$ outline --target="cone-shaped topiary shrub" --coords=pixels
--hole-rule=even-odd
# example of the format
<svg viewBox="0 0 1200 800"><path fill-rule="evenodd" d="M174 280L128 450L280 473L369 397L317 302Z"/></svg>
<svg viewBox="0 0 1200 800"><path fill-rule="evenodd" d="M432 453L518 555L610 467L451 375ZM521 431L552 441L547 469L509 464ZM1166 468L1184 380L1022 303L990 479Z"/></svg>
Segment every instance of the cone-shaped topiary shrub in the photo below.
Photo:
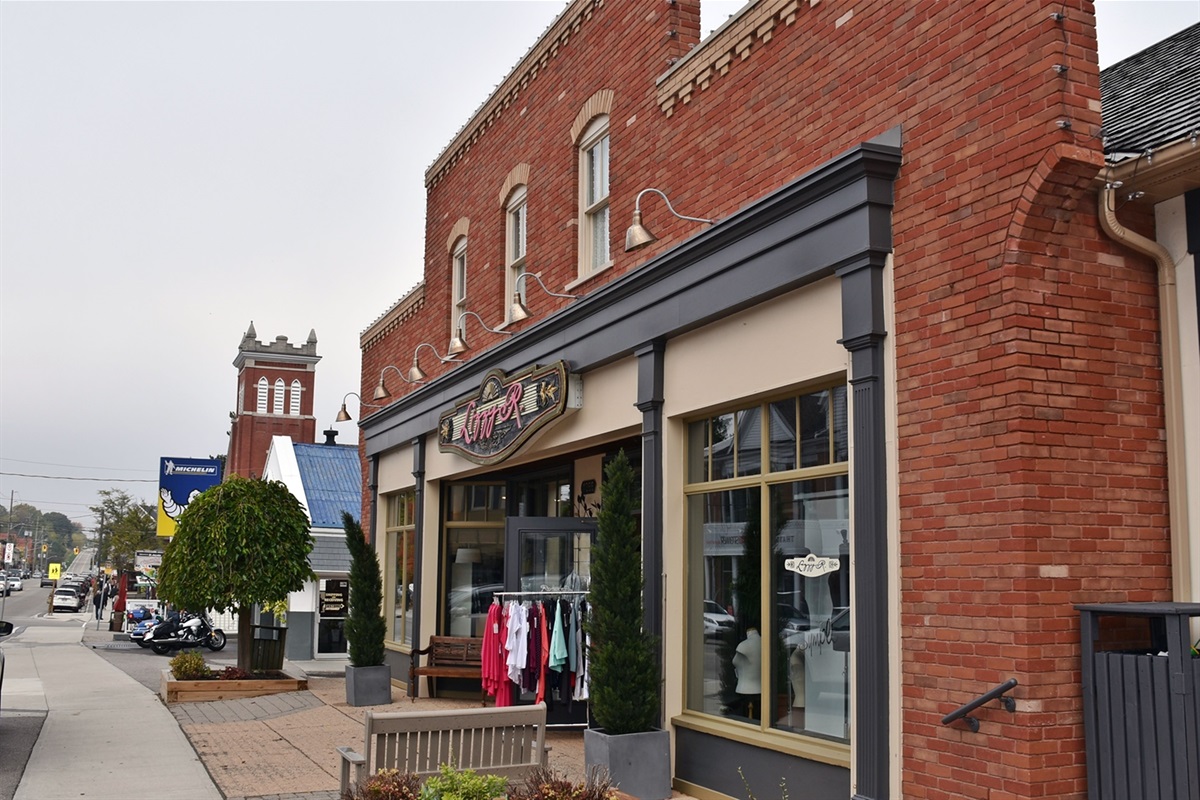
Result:
<svg viewBox="0 0 1200 800"><path fill-rule="evenodd" d="M589 703L597 725L610 735L645 732L653 729L657 721L660 701L656 641L643 627L643 584L640 534L638 528L639 490L633 468L622 450L606 467L598 519L597 543L592 553L589 622L587 628L591 638Z"/></svg>
<svg viewBox="0 0 1200 800"><path fill-rule="evenodd" d="M343 512L344 531L351 558L349 607L345 623L345 633L347 638L350 663L356 667L378 666L384 664L386 623L382 615L382 575L377 555L374 549L368 542L360 525L350 513Z"/></svg>

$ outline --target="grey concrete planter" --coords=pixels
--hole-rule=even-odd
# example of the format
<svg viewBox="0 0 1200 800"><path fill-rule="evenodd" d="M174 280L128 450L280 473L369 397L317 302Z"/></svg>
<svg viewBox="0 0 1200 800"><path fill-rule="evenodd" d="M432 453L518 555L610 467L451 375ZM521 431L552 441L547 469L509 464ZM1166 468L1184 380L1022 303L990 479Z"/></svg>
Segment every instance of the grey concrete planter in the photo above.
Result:
<svg viewBox="0 0 1200 800"><path fill-rule="evenodd" d="M606 770L612 781L622 792L642 800L664 800L671 797L670 736L667 730L657 730L641 733L610 735L599 729L587 729L584 733L585 763L590 771L594 766Z"/></svg>
<svg viewBox="0 0 1200 800"><path fill-rule="evenodd" d="M384 705L391 703L391 671L388 665L357 667L348 665L345 670L347 704L354 706Z"/></svg>

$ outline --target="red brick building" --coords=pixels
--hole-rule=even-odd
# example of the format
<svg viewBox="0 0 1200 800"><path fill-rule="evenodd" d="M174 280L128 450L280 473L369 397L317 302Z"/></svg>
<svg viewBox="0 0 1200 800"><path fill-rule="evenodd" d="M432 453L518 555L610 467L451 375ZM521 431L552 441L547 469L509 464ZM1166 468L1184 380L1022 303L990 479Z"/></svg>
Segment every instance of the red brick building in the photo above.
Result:
<svg viewBox="0 0 1200 800"><path fill-rule="evenodd" d="M225 474L256 478L262 477L273 436L289 436L297 442L314 442L316 421L313 413L313 391L316 365L320 358L316 352L317 337L312 330L303 345L290 345L286 336L277 336L272 343L259 342L252 322L240 343L234 364L238 371L236 411L230 413L231 427Z"/></svg>
<svg viewBox="0 0 1200 800"><path fill-rule="evenodd" d="M672 732L674 787L700 797L743 796L740 766L758 797L772 796L782 778L797 797L1084 797L1087 788L1077 603L1198 600L1196 511L1183 467L1200 451L1199 432L1183 424L1187 407L1200 407L1193 257L1175 247L1181 294L1160 289L1160 264L1105 228L1100 201L1113 199L1102 143L1100 82L1091 2L1027 0L985 4L757 0L701 43L697 0L578 0L572 2L428 169L425 278L362 334L362 395L384 406L363 419L364 511L388 570L389 659L400 681L412 649L433 634L478 635L478 599L504 590L520 600L587 575L587 507L597 500L603 462L620 448L635 455L642 481L647 624L662 640L662 725ZM1017 711L985 705L978 733L941 717L1012 677ZM1127 228L1161 239L1163 220L1138 197L1114 212ZM1195 159L1181 155L1177 199L1198 188ZM621 233L641 221L658 240L625 252ZM522 399L519 414L492 427L509 392ZM571 397L559 407L533 397L547 386ZM753 674L735 654L754 646ZM1159 322L1180 315L1184 332Z"/></svg>

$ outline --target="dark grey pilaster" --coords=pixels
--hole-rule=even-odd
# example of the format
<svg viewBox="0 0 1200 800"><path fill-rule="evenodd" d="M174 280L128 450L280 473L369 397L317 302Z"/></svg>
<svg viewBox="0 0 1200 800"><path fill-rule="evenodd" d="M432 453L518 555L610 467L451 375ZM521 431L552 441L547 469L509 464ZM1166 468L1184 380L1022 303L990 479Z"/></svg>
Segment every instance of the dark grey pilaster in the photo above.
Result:
<svg viewBox="0 0 1200 800"><path fill-rule="evenodd" d="M663 465L663 368L665 340L657 339L634 349L638 364L637 408L643 413L642 430L642 547L644 583L644 617L646 630L661 640L663 629ZM659 653L661 666L661 643Z"/></svg>
<svg viewBox="0 0 1200 800"><path fill-rule="evenodd" d="M375 455L368 457L367 468L367 488L369 500L367 519L362 522L367 535L368 542L374 547L376 540L375 522L377 518L378 498L378 481L377 477L379 456Z"/></svg>
<svg viewBox="0 0 1200 800"><path fill-rule="evenodd" d="M851 393L854 453L851 468L853 472L854 635L853 645L856 668L853 734L856 746L855 773L857 785L856 800L887 800L890 791L889 726L890 715L889 684L890 640L888 626L887 491L884 372L884 328L883 263L870 263L840 272L843 313L843 344L851 354Z"/></svg>
<svg viewBox="0 0 1200 800"><path fill-rule="evenodd" d="M412 642L414 649L421 647L420 627L422 591L420 580L424 554L424 544L425 468L425 436L418 436L412 440L413 456L413 466L412 471L415 481L414 515L415 561L414 569L413 618ZM409 692L414 688L409 686Z"/></svg>

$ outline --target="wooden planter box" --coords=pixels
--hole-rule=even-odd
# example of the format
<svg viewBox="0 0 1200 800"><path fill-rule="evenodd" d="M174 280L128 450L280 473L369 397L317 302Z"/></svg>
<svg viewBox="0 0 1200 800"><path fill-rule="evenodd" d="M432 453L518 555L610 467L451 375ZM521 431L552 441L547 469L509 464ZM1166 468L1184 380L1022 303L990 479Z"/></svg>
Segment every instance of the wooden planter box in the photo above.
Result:
<svg viewBox="0 0 1200 800"><path fill-rule="evenodd" d="M200 702L254 697L287 692L307 690L308 685L307 679L287 676L281 678L236 680L204 680L178 681L173 678L169 669L163 669L162 674L160 694L165 703Z"/></svg>

